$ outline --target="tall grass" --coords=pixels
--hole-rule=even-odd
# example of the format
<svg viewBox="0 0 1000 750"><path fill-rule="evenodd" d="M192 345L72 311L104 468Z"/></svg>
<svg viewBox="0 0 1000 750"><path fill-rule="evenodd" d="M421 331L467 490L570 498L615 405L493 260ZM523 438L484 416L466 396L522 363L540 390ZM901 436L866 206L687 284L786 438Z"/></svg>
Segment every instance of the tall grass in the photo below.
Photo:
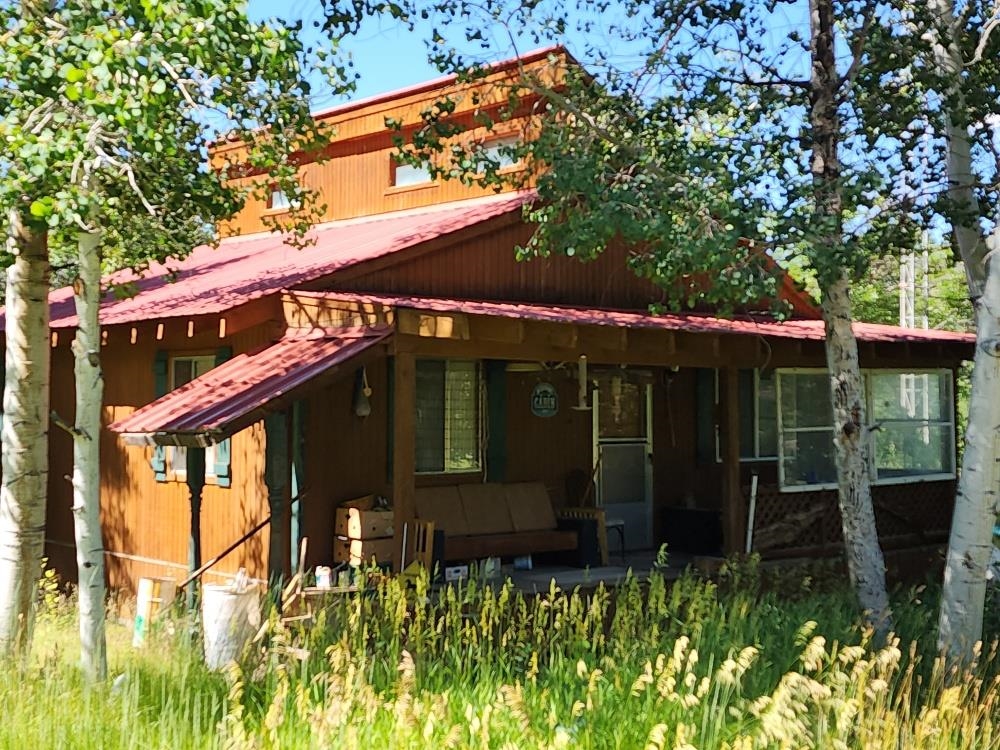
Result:
<svg viewBox="0 0 1000 750"><path fill-rule="evenodd" d="M382 579L361 594L333 599L309 627L285 628L275 618L267 639L222 676L206 673L182 628L135 653L122 644L112 650L118 685L87 690L60 649L48 652L23 676L10 671L0 679L0 697L5 707L0 738L3 747L461 748L1000 748L997 658L991 650L962 674L947 672L932 652L935 602L916 590L900 593L894 601L899 635L877 644L861 625L849 591L773 585L764 590L753 567L727 571L719 584L687 576L671 584L656 574L646 583L631 578L613 591L563 592L553 588L542 596L524 595L509 585L485 588L475 582L437 592L421 581L409 589L397 579ZM54 634L67 632L66 625L48 624Z"/></svg>

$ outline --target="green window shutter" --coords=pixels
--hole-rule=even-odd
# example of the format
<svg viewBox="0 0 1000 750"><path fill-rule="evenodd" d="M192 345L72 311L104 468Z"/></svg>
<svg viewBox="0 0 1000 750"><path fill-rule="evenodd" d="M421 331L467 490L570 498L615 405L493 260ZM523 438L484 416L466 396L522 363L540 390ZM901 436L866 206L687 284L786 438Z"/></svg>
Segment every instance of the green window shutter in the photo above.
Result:
<svg viewBox="0 0 1000 750"><path fill-rule="evenodd" d="M217 486L227 488L231 487L232 481L231 454L231 439L227 439L215 445L215 455L214 470ZM232 348L228 346L217 348L215 363L217 367L232 357Z"/></svg>
<svg viewBox="0 0 1000 750"><path fill-rule="evenodd" d="M168 392L168 368L169 362L168 353L164 350L157 350L153 363L154 383L154 396L157 400ZM151 464L156 482L166 482L167 478L166 465L166 447L155 445Z"/></svg>
<svg viewBox="0 0 1000 750"><path fill-rule="evenodd" d="M507 444L506 371L506 362L499 360L488 360L484 363L485 371L487 402L487 430L486 463L487 481L500 482L505 480L507 458L506 451Z"/></svg>

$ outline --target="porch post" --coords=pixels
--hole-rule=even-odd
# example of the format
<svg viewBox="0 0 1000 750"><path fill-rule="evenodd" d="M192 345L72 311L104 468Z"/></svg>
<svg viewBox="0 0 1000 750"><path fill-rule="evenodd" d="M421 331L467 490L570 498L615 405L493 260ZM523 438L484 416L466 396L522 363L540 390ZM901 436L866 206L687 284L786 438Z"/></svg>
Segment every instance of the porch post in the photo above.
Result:
<svg viewBox="0 0 1000 750"><path fill-rule="evenodd" d="M201 531L201 512L202 498L205 481L205 449L198 447L187 447L186 452L186 483L189 490L190 512L190 522L188 560L189 574L192 574L202 566ZM187 605L190 612L194 612L197 605L197 596L196 591L199 583L193 580L187 587Z"/></svg>
<svg viewBox="0 0 1000 750"><path fill-rule="evenodd" d="M415 444L416 388L415 359L412 353L402 352L396 354L393 368L392 477L392 499L394 514L394 569L398 571L400 567L404 524L409 524L409 534L413 533L412 522L415 517Z"/></svg>
<svg viewBox="0 0 1000 750"><path fill-rule="evenodd" d="M270 584L274 584L284 577L289 557L286 553L287 549L288 523L288 504L285 499L289 484L290 461L288 460L289 438L286 411L265 416L265 481L269 508L271 516L268 558L268 576Z"/></svg>
<svg viewBox="0 0 1000 750"><path fill-rule="evenodd" d="M723 535L723 551L727 556L738 554L743 550L743 541L745 537L744 503L740 483L740 426L739 403L739 370L734 367L726 367L722 372L724 378L721 405L720 429L722 441L723 475L722 517Z"/></svg>

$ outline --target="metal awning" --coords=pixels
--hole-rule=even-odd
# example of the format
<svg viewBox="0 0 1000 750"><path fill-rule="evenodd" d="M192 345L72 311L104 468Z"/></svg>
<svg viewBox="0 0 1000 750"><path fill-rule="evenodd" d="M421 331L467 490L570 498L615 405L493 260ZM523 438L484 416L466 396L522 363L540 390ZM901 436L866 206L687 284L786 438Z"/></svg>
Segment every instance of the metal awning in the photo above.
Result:
<svg viewBox="0 0 1000 750"><path fill-rule="evenodd" d="M282 410L305 393L334 379L346 369L359 367L385 350L380 346L392 332L386 329L359 328L346 330L289 330L281 340L255 352L241 354L109 426L110 430L120 434L126 443L136 445L208 446L222 441L271 413Z"/></svg>

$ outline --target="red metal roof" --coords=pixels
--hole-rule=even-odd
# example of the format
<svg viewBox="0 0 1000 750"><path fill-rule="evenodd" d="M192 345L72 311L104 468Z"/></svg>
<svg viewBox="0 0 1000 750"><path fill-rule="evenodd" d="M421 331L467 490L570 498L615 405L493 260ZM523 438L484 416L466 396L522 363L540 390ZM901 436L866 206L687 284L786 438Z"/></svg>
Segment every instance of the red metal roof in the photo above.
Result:
<svg viewBox="0 0 1000 750"><path fill-rule="evenodd" d="M501 215L517 210L534 197L534 191L520 191L317 225L308 235L316 242L300 250L286 244L281 234L267 233L223 239L216 248L201 245L183 260L154 266L140 278L131 272L116 273L105 279L104 284L134 282L138 293L127 299L106 298L101 307L101 325L111 325L175 317L188 317L222 312L294 285L320 278L353 265L392 254ZM54 290L50 295L51 328L73 328L77 322L71 287ZM5 327L5 312L0 310L0 331Z"/></svg>
<svg viewBox="0 0 1000 750"><path fill-rule="evenodd" d="M109 429L124 435L126 442L141 444L202 445L218 442L261 419L268 413L279 410L300 395L299 389L309 383L325 382L340 372L338 365L345 365L387 338L392 332L386 329L360 329L335 330L289 330L278 342L252 353L240 354L192 381L110 425Z"/></svg>
<svg viewBox="0 0 1000 750"><path fill-rule="evenodd" d="M695 313L665 313L659 314L598 309L551 306L532 304L486 302L433 298L357 294L338 292L311 292L295 291L294 295L350 301L366 302L433 312L461 312L472 314L564 323L635 328L651 328L702 333L753 335L821 341L826 337L823 320L790 320L782 322L762 316L730 319ZM858 340L866 342L909 342L975 344L975 335L971 333L903 328L889 325L857 322L853 327Z"/></svg>

